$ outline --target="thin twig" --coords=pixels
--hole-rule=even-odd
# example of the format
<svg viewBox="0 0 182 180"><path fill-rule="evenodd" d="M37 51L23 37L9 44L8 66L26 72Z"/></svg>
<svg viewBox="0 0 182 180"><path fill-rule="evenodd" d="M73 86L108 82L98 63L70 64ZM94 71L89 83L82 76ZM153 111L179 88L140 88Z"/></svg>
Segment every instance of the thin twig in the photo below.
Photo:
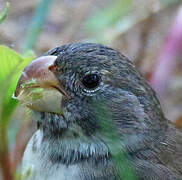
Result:
<svg viewBox="0 0 182 180"><path fill-rule="evenodd" d="M154 15L153 12L150 16L149 14L149 17L143 21L141 27L140 42L137 55L136 54L135 62L136 66L140 68L142 64L143 60L144 59L147 46L148 37L152 26L153 24L154 19Z"/></svg>
<svg viewBox="0 0 182 180"><path fill-rule="evenodd" d="M0 139L1 143L0 152L0 164L2 175L3 180L13 180L12 174L10 166L10 162L8 147L7 132L7 128L5 127L0 127Z"/></svg>
<svg viewBox="0 0 182 180"><path fill-rule="evenodd" d="M33 17L28 31L24 42L22 48L24 53L25 53L29 50L32 50L36 43L42 27L46 18L50 5L52 1L50 0L41 0L40 4L37 7L35 11L35 13Z"/></svg>

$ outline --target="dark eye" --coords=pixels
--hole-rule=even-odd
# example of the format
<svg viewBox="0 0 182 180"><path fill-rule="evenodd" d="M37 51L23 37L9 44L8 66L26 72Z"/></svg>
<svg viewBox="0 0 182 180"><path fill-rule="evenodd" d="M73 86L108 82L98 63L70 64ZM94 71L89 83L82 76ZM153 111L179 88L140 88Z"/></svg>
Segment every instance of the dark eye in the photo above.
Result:
<svg viewBox="0 0 182 180"><path fill-rule="evenodd" d="M82 80L83 85L87 88L92 89L96 88L99 84L101 79L99 75L97 74L89 74L85 76Z"/></svg>

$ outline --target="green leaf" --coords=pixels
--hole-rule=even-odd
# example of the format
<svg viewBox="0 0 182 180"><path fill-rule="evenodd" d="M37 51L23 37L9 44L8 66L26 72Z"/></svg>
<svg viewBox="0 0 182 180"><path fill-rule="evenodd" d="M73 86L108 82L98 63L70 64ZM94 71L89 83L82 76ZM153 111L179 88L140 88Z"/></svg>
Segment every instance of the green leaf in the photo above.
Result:
<svg viewBox="0 0 182 180"><path fill-rule="evenodd" d="M20 55L14 51L9 48L5 46L0 46L0 65L1 63L0 70L0 122L1 124L0 125L7 125L9 119L17 103L16 100L12 99L13 92L14 92L20 75L25 66L33 59L29 57L24 58Z"/></svg>
<svg viewBox="0 0 182 180"><path fill-rule="evenodd" d="M8 11L10 6L10 5L7 1L6 6L6 7L0 15L0 25L2 23L7 16Z"/></svg>
<svg viewBox="0 0 182 180"><path fill-rule="evenodd" d="M92 17L88 19L85 25L87 29L91 32L92 31L97 32L95 31L99 31L99 32L115 23L128 12L130 6L132 2L132 0L115 0L114 2L112 1L111 5L108 7L102 10L95 13Z"/></svg>
<svg viewBox="0 0 182 180"><path fill-rule="evenodd" d="M174 3L179 3L181 1L179 0L160 0L161 2L162 3L168 6L169 5L176 4Z"/></svg>
<svg viewBox="0 0 182 180"><path fill-rule="evenodd" d="M0 46L0 59L1 63L0 70L0 83L1 85L3 81L4 82L8 75L14 71L16 71L16 68L15 68L18 64L18 67L20 63L23 62L23 59L19 54L5 46ZM1 89L2 87L2 86L0 87Z"/></svg>

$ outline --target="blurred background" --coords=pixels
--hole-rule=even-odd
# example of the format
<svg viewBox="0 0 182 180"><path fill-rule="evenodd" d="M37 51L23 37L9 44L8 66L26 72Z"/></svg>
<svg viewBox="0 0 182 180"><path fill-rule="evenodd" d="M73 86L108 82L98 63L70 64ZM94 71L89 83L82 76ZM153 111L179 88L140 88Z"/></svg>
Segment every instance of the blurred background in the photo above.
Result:
<svg viewBox="0 0 182 180"><path fill-rule="evenodd" d="M10 5L6 19L0 25L0 43L9 47L22 54L32 51L38 56L50 49L67 43L78 42L91 42L102 43L113 48L118 50L127 56L130 60L134 62L140 71L156 91L161 103L166 116L180 128L182 128L182 2L178 0L101 0L33 0L29 1L21 0L9 0ZM8 126L8 133L9 155L12 162L11 165L14 168L18 167L25 146L27 141L36 127L34 122L28 120L32 118L29 112L22 107L18 106L13 114L10 122ZM6 8L7 1L0 0L0 13Z"/></svg>

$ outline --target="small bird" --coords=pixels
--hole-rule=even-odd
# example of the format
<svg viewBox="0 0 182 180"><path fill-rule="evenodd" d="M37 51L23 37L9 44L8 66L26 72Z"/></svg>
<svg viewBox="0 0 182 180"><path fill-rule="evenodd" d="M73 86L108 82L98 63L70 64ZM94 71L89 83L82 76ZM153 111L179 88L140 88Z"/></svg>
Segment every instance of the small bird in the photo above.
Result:
<svg viewBox="0 0 182 180"><path fill-rule="evenodd" d="M33 61L25 68L18 82L14 95L22 104L32 110L32 115L37 123L38 129L30 140L24 153L22 165L22 179L25 180L182 180L182 132L166 119L154 91L137 70L133 63L118 51L100 44L88 43L73 43L54 48Z"/></svg>

